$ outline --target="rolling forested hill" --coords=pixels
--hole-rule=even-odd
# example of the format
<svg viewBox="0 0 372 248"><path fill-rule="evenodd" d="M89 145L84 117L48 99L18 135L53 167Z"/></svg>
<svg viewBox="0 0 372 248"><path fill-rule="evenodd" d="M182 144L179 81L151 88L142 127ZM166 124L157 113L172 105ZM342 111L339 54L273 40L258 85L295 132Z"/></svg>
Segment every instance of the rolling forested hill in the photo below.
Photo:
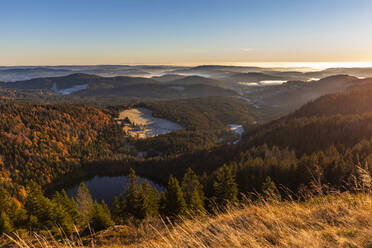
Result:
<svg viewBox="0 0 372 248"><path fill-rule="evenodd" d="M193 130L208 129L217 129L226 127L229 124L234 124L249 125L255 123L261 112L249 103L238 98L232 97L206 97L204 98L199 98L161 102L146 103L142 105L153 110L154 117L155 116L168 119L180 124L187 129Z"/></svg>
<svg viewBox="0 0 372 248"><path fill-rule="evenodd" d="M249 134L243 139L241 148L242 152L231 166L236 169L237 180L240 182L242 192L248 192L254 189L258 190L264 179L268 174L275 182L294 190L298 190L301 185L306 185L316 177L323 183L346 188L357 172L359 167L363 167L368 171L372 171L372 109L371 105L372 91L358 88L357 87L342 93L327 95L307 104L292 114L264 125Z"/></svg>
<svg viewBox="0 0 372 248"><path fill-rule="evenodd" d="M186 216L196 210L209 214L215 213L216 207L224 209L230 203L237 204L245 199L259 204L261 198L278 201L282 199L302 199L303 195L311 194L324 195L335 191L370 191L372 164L372 110L371 105L372 91L364 85L346 91L324 96L309 103L291 114L265 124L261 124L262 110L237 97L213 97L162 102L154 102L126 105L126 109L135 106L151 108L155 116L168 119L182 125L186 129L140 141L127 138L114 119L122 106L101 109L83 105L63 104L1 104L0 163L1 172L0 204L4 210L0 216L0 232L30 228L34 231L52 229L55 235L58 227L70 234L73 230L73 225L78 225L83 235L90 224L97 230L105 229L115 224L143 223L159 215L172 221L177 215ZM80 168L90 171L93 162L99 162L101 173L116 168L115 172L126 173L130 167L134 169L129 176L128 196L116 198L110 210L105 204L89 201L89 192L80 187L80 196L76 202L64 193L55 194L52 198L47 198L39 187L56 181ZM246 131L240 142L227 142L228 124L240 124L245 126ZM138 186L135 171L140 175L166 185L166 191L161 195L145 182ZM133 147L150 154L147 158L131 156ZM355 86L351 77L342 82L346 85ZM326 87L333 87L337 78L333 78ZM88 207L81 209L86 199ZM362 206L368 212L368 206Z"/></svg>
<svg viewBox="0 0 372 248"><path fill-rule="evenodd" d="M123 134L114 121L110 113L88 106L64 104L60 105L8 104L0 104L0 111L0 148L1 182L12 184L23 184L28 180L33 179L42 184L50 183L59 176L70 173L85 162L101 160L112 156L113 152L120 144Z"/></svg>
<svg viewBox="0 0 372 248"><path fill-rule="evenodd" d="M255 144L267 144L276 145L293 148L299 153L310 152L324 149L331 145L350 147L362 139L369 139L372 135L372 128L371 124L372 112L372 89L367 90L363 88L354 87L344 92L327 95L306 104L298 110L291 114L278 120L262 126L259 132L249 141Z"/></svg>
<svg viewBox="0 0 372 248"><path fill-rule="evenodd" d="M304 186L308 187L309 183L316 177L324 184L346 189L356 175L360 166L368 171L372 171L372 111L371 105L372 91L353 87L352 89L342 93L337 93L325 96L307 104L292 114L266 124L248 130L239 145L217 148L207 151L202 151L192 154L185 154L179 157L162 160L161 164L149 163L155 168L151 175L154 178L162 178L167 173L171 174L182 175L187 167L191 167L199 173L208 172L210 176L205 185L206 194L211 196L213 182L216 176L216 169L224 164L228 164L235 173L240 192L247 193L254 191L260 191L262 183L268 175L277 183L295 192ZM155 171L163 171L158 175ZM197 159L203 156L203 160Z"/></svg>
<svg viewBox="0 0 372 248"><path fill-rule="evenodd" d="M36 101L42 103L55 103L66 102L71 103L114 104L154 100L163 100L212 96L233 96L238 94L236 92L225 87L223 83L217 80L195 76L185 77L176 77L169 81L165 82L158 81L150 78L121 76L115 77L104 77L80 73L60 77L38 78L23 81L0 83L0 95L4 99L8 99L19 102L28 102L33 103Z"/></svg>
<svg viewBox="0 0 372 248"><path fill-rule="evenodd" d="M372 89L370 85L363 86L353 87L346 91L336 94L332 94L321 97L303 106L292 115L289 117L294 117L298 118L302 117L321 116L341 115L358 114L362 114L372 112Z"/></svg>

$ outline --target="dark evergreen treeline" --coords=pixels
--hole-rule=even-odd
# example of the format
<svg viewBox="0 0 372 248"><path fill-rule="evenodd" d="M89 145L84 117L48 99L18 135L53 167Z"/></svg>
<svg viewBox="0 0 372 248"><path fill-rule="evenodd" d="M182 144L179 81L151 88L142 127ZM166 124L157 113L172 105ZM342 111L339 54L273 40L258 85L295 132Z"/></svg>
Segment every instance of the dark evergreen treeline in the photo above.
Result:
<svg viewBox="0 0 372 248"><path fill-rule="evenodd" d="M246 147L251 147L266 144L270 146L288 147L295 150L297 154L309 153L326 149L333 144L339 148L351 147L363 139L369 139L372 135L372 113L366 113L361 115L335 115L328 117L324 116L318 117L311 117L295 118L276 122L261 128L253 135L245 139Z"/></svg>
<svg viewBox="0 0 372 248"><path fill-rule="evenodd" d="M347 115L351 115L367 113L372 111L372 87L364 87L358 86L360 87L354 87L344 92L333 94L323 96L303 106L297 111L291 115L286 118L291 118L296 117L296 118L316 116Z"/></svg>
<svg viewBox="0 0 372 248"><path fill-rule="evenodd" d="M276 184L284 187L295 193L304 187L308 187L315 178L320 179L322 184L342 190L350 188L351 183L358 175L358 168L364 168L368 171L372 172L372 141L363 140L351 148L342 149L338 149L333 145L324 150L298 156L296 156L295 150L283 149L276 147L269 147L265 145L252 148L241 154L240 158L235 162L231 162L229 165L235 173L237 182L239 186L239 191L245 194L256 191L259 192L262 184L267 176L271 177Z"/></svg>
<svg viewBox="0 0 372 248"><path fill-rule="evenodd" d="M285 117L267 124L260 127L259 130L245 139L246 147L251 147L266 144L270 146L288 147L295 150L297 154L311 153L317 151L326 149L333 144L339 149L341 149L353 146L363 139L370 139L372 136L372 90L369 88L365 89L363 88L355 87L345 92L327 95L319 98L305 105L295 112Z"/></svg>
<svg viewBox="0 0 372 248"><path fill-rule="evenodd" d="M168 155L177 154L181 154L190 152L194 152L200 150L208 150L222 144L231 143L238 138L231 131L226 128L222 129L214 130L197 130L193 131L189 130L184 130L176 131L166 134L153 137L152 138L142 139L135 141L134 144L138 150L147 152L149 157L160 155L164 156Z"/></svg>
<svg viewBox="0 0 372 248"><path fill-rule="evenodd" d="M260 192L262 185L268 175L278 186L285 189L282 193L287 195L287 190L295 194L305 187L309 187L315 176L319 176L319 180L325 185L343 190L349 188L353 181L358 175L358 168L364 168L368 171L372 172L372 139L370 140L363 140L351 147L343 148L339 149L332 145L325 149L311 153L299 155L292 149L264 145L250 148L239 154L239 149L221 149L210 152L199 152L178 157L148 161L144 161L136 166L137 171L143 176L150 178L159 182L163 182L170 174L174 174L180 179L190 165L200 176L201 174L204 187L204 193L208 198L213 197L213 183L216 179L217 172L221 165L225 164L233 172L240 193L247 194L254 192Z"/></svg>

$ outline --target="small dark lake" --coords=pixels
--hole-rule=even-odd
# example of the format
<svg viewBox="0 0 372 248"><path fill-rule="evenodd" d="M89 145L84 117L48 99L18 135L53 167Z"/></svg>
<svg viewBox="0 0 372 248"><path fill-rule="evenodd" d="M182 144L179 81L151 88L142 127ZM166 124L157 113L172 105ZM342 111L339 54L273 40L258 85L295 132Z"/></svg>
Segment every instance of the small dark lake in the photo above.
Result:
<svg viewBox="0 0 372 248"><path fill-rule="evenodd" d="M94 200L101 202L103 199L110 206L115 196L118 196L125 191L127 180L127 176L96 176L87 180L83 180L82 182L85 183L91 194ZM80 183L78 183L68 187L64 187L69 197L76 197L77 191ZM165 187L155 183L149 179L145 179L160 192L165 191ZM137 177L140 184L145 178L142 178L138 176Z"/></svg>

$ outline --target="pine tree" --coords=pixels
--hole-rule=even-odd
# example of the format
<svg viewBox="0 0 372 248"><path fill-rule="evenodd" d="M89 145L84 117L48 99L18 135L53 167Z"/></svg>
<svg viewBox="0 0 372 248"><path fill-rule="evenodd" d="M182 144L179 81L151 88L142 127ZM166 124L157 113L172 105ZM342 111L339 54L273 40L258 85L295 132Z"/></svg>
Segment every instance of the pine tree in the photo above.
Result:
<svg viewBox="0 0 372 248"><path fill-rule="evenodd" d="M214 194L216 198L216 202L221 205L224 206L228 203L233 203L238 201L237 194L238 196L238 187L236 182L231 168L226 165L225 165L218 169L217 173L216 178L213 185L214 190Z"/></svg>
<svg viewBox="0 0 372 248"><path fill-rule="evenodd" d="M78 189L76 198L77 208L83 222L82 224L85 225L89 220L89 210L93 203L93 200L91 195L90 194L88 189L84 183L81 183Z"/></svg>
<svg viewBox="0 0 372 248"><path fill-rule="evenodd" d="M185 201L183 193L178 181L175 177L171 176L170 177L168 183L167 189L163 196L162 203L163 201L163 214L172 218L176 217L180 215L183 215L187 213L187 205Z"/></svg>
<svg viewBox="0 0 372 248"><path fill-rule="evenodd" d="M80 222L80 217L76 202L75 203L74 199L70 199L67 195L66 191L64 190L60 191L62 192L56 192L52 200L57 206L61 206L68 214L71 217L75 224L78 224L79 220Z"/></svg>
<svg viewBox="0 0 372 248"><path fill-rule="evenodd" d="M72 218L69 214L67 210L61 205L56 205L54 209L54 216L53 220L55 223L55 225L53 225L54 229L52 227L52 231L56 234L61 235L60 229L62 229L64 233L69 234L73 233L74 229L74 222Z"/></svg>
<svg viewBox="0 0 372 248"><path fill-rule="evenodd" d="M271 179L269 176L268 176L262 184L262 186L261 190L265 199L268 200L280 200L281 197L279 192L275 184Z"/></svg>
<svg viewBox="0 0 372 248"><path fill-rule="evenodd" d="M116 224L122 224L121 216L121 207L119 202L119 197L121 197L123 196L121 195L118 197L115 196L112 203L111 208L112 218Z"/></svg>
<svg viewBox="0 0 372 248"><path fill-rule="evenodd" d="M40 224L39 225L39 221L37 217L33 215L29 215L28 218L27 223L27 227L32 229L36 229L38 228Z"/></svg>
<svg viewBox="0 0 372 248"><path fill-rule="evenodd" d="M72 232L73 225L73 221L71 217L68 212L64 210L63 206L58 205L46 197L44 195L42 191L40 186L34 182L31 182L27 187L27 197L25 201L25 208L29 216L28 221L30 226L34 228L41 229L51 229L58 230L58 228L62 228L64 232L68 233ZM17 211L17 222L20 223L20 218L24 218L24 211L20 210L21 211Z"/></svg>
<svg viewBox="0 0 372 248"><path fill-rule="evenodd" d="M184 195L185 200L187 204L188 209L193 212L203 212L205 211L204 204L204 196L203 187L199 181L198 177L195 173L190 167L186 172L183 179L182 184L182 188Z"/></svg>
<svg viewBox="0 0 372 248"><path fill-rule="evenodd" d="M89 223L91 228L96 231L102 230L114 224L113 220L112 222L110 211L107 205L102 201L102 204L95 202L91 206L89 210Z"/></svg>
<svg viewBox="0 0 372 248"><path fill-rule="evenodd" d="M200 193L196 190L194 190L189 200L188 207L189 211L190 211L194 214L201 214L205 213L204 202L200 196Z"/></svg>
<svg viewBox="0 0 372 248"><path fill-rule="evenodd" d="M27 187L27 197L25 201L25 207L29 215L31 215L37 218L38 222L32 224L38 227L52 227L54 223L54 210L55 206L49 199L44 196L40 186L34 182L32 180Z"/></svg>
<svg viewBox="0 0 372 248"><path fill-rule="evenodd" d="M130 173L127 178L127 182L125 194L126 196L126 212L131 215L137 217L138 217L139 213L138 214L139 206L139 189L138 180L136 176L134 169L130 169Z"/></svg>
<svg viewBox="0 0 372 248"><path fill-rule="evenodd" d="M112 217L116 224L123 224L126 217L126 202L121 193L119 197L114 197L114 199L111 207L112 213Z"/></svg>
<svg viewBox="0 0 372 248"><path fill-rule="evenodd" d="M138 200L139 200L138 218L143 219L147 218L148 217L152 217L158 215L159 207L159 194L157 190L150 185L147 181L148 180L144 180L141 184L139 188L139 196Z"/></svg>

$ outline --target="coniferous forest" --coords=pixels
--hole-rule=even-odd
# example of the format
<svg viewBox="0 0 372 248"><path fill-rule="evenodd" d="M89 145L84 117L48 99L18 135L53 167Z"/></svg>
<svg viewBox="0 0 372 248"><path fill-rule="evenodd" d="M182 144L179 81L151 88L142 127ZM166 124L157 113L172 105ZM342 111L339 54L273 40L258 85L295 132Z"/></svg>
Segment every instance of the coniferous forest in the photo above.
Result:
<svg viewBox="0 0 372 248"><path fill-rule="evenodd" d="M0 233L50 232L55 238L79 232L83 236L92 231L97 232L115 225L139 225L162 217L166 223L176 222L181 218L212 215L215 211L247 200L258 201L262 198L279 200L292 199L300 200L305 193L318 191L324 194L333 190L357 192L356 182L363 174L372 175L372 90L358 87L339 93L326 95L308 103L289 115L267 122L253 122L260 115L257 109L244 108L245 104L231 103L240 106L233 111L228 98L211 98L138 104L153 110L155 115L172 120L187 128L182 130L142 140L127 137L122 128L115 120L120 110L137 107L133 104L105 107L70 104L26 104L6 102L0 105L1 122L0 147L1 156L0 219ZM64 190L58 188L59 183L69 177L84 176L87 172L105 174L116 173L127 175L128 180L124 191L114 199L111 205L94 200L87 187L81 182L75 198L69 197ZM224 125L235 121L244 123L245 132L238 143L222 142L218 139L224 136L228 141L229 132ZM138 175L155 181L165 186L165 192L160 192L145 180L139 182ZM132 145L149 153L146 157L136 157L131 149ZM202 115L210 109L209 115ZM187 119L181 116L187 112Z"/></svg>
<svg viewBox="0 0 372 248"><path fill-rule="evenodd" d="M276 0L189 0L185 1L117 0L94 1L0 0L0 248L313 248L372 248L372 0L322 0L300 1Z"/></svg>

